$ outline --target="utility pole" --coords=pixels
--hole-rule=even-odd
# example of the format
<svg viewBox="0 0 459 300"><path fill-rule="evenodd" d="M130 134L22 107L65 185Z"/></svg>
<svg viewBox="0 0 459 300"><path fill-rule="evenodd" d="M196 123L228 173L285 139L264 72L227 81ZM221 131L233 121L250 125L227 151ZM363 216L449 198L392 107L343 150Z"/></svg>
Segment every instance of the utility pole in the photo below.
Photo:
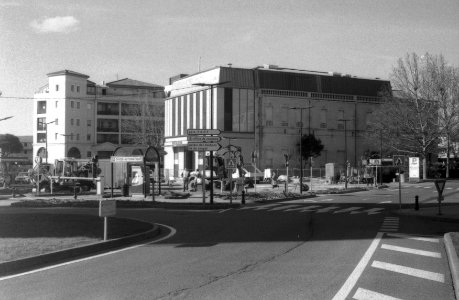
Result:
<svg viewBox="0 0 459 300"><path fill-rule="evenodd" d="M352 121L349 119L340 119L337 121L343 121L344 123L344 132L345 150L345 157L344 161L345 169L345 189L347 189L348 185L348 168L347 149L347 122Z"/></svg>

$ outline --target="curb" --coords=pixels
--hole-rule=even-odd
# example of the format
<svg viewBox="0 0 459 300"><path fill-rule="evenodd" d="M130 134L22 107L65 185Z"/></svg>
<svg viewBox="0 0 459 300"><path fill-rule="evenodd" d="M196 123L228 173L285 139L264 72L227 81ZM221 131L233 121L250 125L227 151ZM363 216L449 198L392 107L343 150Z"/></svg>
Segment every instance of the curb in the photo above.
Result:
<svg viewBox="0 0 459 300"><path fill-rule="evenodd" d="M428 219L433 221L442 222L455 223L459 223L459 219L457 218L453 218L443 217L439 216L419 215L413 213L409 213L399 212L398 209L393 209L391 212L397 215L400 215L414 217L422 219Z"/></svg>
<svg viewBox="0 0 459 300"><path fill-rule="evenodd" d="M444 242L448 260L450 269L451 271L453 284L455 293L456 299L459 294L459 259L458 257L452 241L450 233L446 233L444 236Z"/></svg>
<svg viewBox="0 0 459 300"><path fill-rule="evenodd" d="M88 245L53 252L31 257L0 263L0 276L12 275L23 272L29 271L33 269L40 268L63 262L72 259L80 258L86 256L103 252L141 241L146 239L150 239L159 235L161 231L159 226L155 224L151 224L152 228L147 231L107 241L93 243Z"/></svg>

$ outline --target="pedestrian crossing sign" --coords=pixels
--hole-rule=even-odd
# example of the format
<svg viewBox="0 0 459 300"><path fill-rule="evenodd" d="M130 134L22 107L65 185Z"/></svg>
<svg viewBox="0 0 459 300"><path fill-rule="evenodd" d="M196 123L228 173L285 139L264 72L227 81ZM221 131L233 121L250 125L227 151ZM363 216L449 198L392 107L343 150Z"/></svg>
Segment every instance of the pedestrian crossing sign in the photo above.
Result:
<svg viewBox="0 0 459 300"><path fill-rule="evenodd" d="M403 166L405 163L405 156L403 155L394 155L393 160L393 165L396 166Z"/></svg>
<svg viewBox="0 0 459 300"><path fill-rule="evenodd" d="M226 159L226 168L229 169L235 169L237 168L236 159L232 158L228 159Z"/></svg>

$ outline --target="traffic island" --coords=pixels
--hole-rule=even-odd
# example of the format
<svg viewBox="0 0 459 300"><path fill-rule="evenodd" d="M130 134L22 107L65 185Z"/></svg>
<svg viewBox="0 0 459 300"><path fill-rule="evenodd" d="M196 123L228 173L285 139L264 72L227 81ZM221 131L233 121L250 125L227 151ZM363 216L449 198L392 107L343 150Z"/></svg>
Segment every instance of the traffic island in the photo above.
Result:
<svg viewBox="0 0 459 300"><path fill-rule="evenodd" d="M40 213L2 213L0 221L0 276L10 275L64 262L73 259L80 258L118 248L157 236L161 232L157 225L136 220L116 218L109 218L109 240L102 242L103 230L103 220L96 216L62 214Z"/></svg>

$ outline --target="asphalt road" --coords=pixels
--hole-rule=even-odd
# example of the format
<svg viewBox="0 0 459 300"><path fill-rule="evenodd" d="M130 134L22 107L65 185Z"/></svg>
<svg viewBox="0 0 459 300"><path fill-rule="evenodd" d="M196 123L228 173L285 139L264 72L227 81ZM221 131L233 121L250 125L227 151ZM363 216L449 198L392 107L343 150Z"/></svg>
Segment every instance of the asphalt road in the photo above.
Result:
<svg viewBox="0 0 459 300"><path fill-rule="evenodd" d="M459 231L457 224L425 221L413 218L393 215L390 210L397 205L379 204L377 198L385 199L381 194L370 201L364 199L370 195L357 193L352 195L333 196L334 200L313 203L303 201L280 203L260 204L237 209L210 211L175 211L159 209L143 209L119 210L119 216L135 218L166 225L162 237L166 239L116 252L9 278L0 278L0 299L258 299L363 299L373 295L385 295L402 299L454 299L451 277L441 237L446 231ZM59 213L78 213L98 214L94 209L57 209ZM50 211L46 209L36 209L37 213ZM373 191L387 193L391 191Z"/></svg>

